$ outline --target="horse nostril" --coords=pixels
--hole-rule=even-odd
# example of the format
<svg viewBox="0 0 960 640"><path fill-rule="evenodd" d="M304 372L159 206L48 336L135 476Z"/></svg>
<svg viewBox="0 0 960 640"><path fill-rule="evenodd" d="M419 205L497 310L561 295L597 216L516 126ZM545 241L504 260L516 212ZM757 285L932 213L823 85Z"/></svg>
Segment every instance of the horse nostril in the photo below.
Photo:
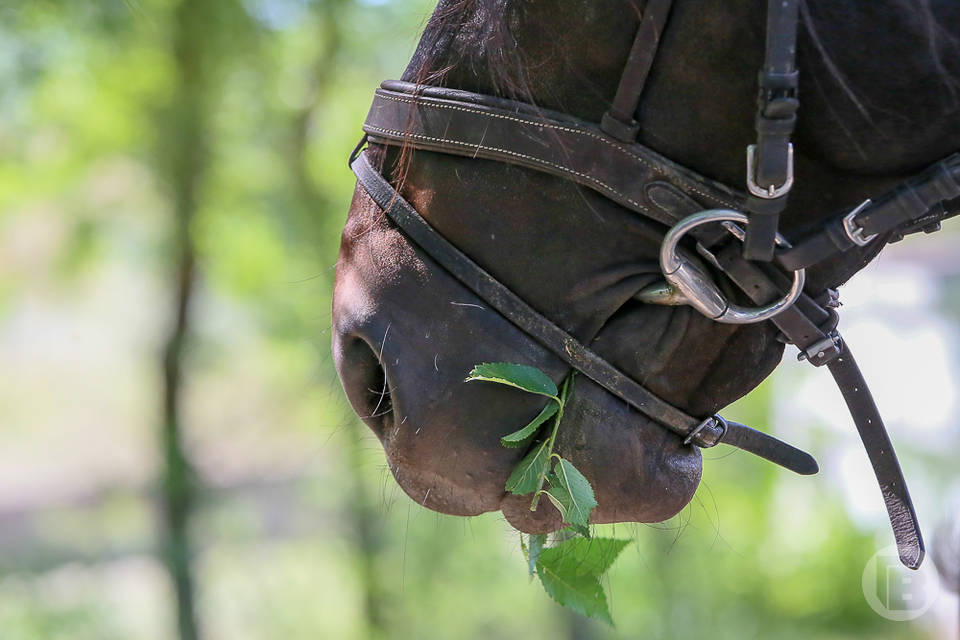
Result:
<svg viewBox="0 0 960 640"><path fill-rule="evenodd" d="M377 353L370 344L361 338L353 336L347 339L346 343L336 359L337 368L345 391L357 415L380 437L392 419L393 407L390 386L384 369Z"/></svg>

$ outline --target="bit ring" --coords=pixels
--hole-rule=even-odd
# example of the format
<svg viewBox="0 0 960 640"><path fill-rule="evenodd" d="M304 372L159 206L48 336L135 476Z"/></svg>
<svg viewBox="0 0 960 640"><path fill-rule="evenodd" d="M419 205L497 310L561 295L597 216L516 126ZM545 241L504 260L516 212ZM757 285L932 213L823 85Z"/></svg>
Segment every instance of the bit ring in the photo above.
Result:
<svg viewBox="0 0 960 640"><path fill-rule="evenodd" d="M717 322L733 324L746 324L760 322L774 317L788 308L800 297L805 281L805 269L793 271L793 281L790 289L785 296L767 305L759 307L746 307L730 303L709 276L690 262L683 259L677 251L678 243L684 235L696 227L713 222L731 222L749 224L749 217L741 212L725 209L713 209L699 212L683 219L670 229L664 238L660 252L660 265L667 282L685 295L687 303L704 315ZM790 244L779 232L776 236L776 245L789 249Z"/></svg>

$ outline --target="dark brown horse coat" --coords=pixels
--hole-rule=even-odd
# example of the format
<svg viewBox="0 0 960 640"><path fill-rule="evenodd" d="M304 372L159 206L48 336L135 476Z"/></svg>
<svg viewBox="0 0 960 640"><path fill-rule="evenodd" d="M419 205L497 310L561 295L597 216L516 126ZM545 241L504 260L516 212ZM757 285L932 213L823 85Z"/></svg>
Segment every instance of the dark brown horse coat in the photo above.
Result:
<svg viewBox="0 0 960 640"><path fill-rule="evenodd" d="M717 325L686 307L655 307L637 302L632 296L660 276L656 258L663 228L586 189L550 175L490 161L418 151L409 155L383 149L376 152L386 174L393 172L406 199L444 236L537 309L657 395L695 415L711 414L756 387L779 362L783 348L770 324L746 326ZM500 508L515 527L535 533L560 527L559 514L546 501L532 514L528 498L504 495L504 481L525 452L500 447L499 438L528 422L544 404L535 397L498 386L462 383L467 372L478 362L513 361L540 367L559 382L570 368L471 294L397 230L361 188L357 190L344 231L334 298L334 356L350 402L383 443L390 468L402 488L417 502L444 513L471 515ZM803 5L798 56L803 104L796 136L798 179L782 224L787 235L889 187L960 146L960 8L954 2L812 2ZM403 79L516 98L597 122L609 105L643 8L642 2L577 0L443 0L435 12ZM743 183L743 149L752 141L756 72L763 56L764 8L756 3L677 1L636 117L642 143L708 177L736 187ZM599 499L593 522L659 521L673 516L691 499L701 477L700 453L582 376L578 376L556 448L590 478ZM839 286L874 256L877 249L852 251L809 272L814 287Z"/></svg>

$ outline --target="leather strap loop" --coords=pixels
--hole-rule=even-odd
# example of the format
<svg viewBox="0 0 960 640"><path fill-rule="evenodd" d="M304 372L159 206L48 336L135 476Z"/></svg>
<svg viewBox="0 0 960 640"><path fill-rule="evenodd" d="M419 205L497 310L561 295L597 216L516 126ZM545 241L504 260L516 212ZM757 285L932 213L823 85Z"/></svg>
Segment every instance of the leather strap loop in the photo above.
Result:
<svg viewBox="0 0 960 640"><path fill-rule="evenodd" d="M859 230L862 237L878 236L891 233L896 234L890 241L898 240L909 233L938 230L941 221L960 213L960 154L952 154L865 207L852 218L852 226ZM788 270L806 268L857 245L842 222L850 213L842 212L824 223L823 228L795 243L793 248L777 253L778 263Z"/></svg>
<svg viewBox="0 0 960 640"><path fill-rule="evenodd" d="M799 104L796 98L798 75L795 64L796 36L798 16L798 0L768 0L765 60L758 77L759 93L755 126L757 133L753 164L747 168L748 181L763 191L784 190L783 194L764 198L761 192L747 202L748 209L755 219L747 226L742 255L749 260L768 262L774 258L775 238L779 220L778 215L785 207L792 171L792 154L790 143L796 120L796 114ZM764 199L772 201L767 206L759 203Z"/></svg>
<svg viewBox="0 0 960 640"><path fill-rule="evenodd" d="M648 0L643 10L641 20L628 59L621 76L615 96L610 108L603 116L600 127L608 135L625 142L634 142L639 130L639 125L634 118L646 80L651 69L672 4L672 0Z"/></svg>
<svg viewBox="0 0 960 640"><path fill-rule="evenodd" d="M857 216L856 223L868 234L882 233L893 230L898 226L911 223L937 204L960 197L960 153L952 155L909 180L885 198L881 198L877 202Z"/></svg>

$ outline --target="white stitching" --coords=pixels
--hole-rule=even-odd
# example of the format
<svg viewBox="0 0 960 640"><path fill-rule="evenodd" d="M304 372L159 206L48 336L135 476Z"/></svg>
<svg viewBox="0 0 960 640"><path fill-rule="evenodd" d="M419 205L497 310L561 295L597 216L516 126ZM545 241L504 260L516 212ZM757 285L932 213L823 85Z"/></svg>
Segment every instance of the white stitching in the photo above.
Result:
<svg viewBox="0 0 960 640"><path fill-rule="evenodd" d="M434 108L461 111L515 122L526 125L549 128L595 139L619 151L628 157L639 162L661 176L667 177L660 168L621 146L599 135L589 132L548 122L538 122L466 107L433 102L425 102L391 95L377 91L378 97L401 103L412 104ZM682 179L685 186L695 193L733 209L737 209L738 205L707 193L699 189L687 179ZM584 175L557 165L551 165L578 175ZM505 150L495 149L513 155L522 155ZM613 189L607 187L615 193L620 193ZM442 140L453 143L458 141ZM552 164L543 160L543 164ZM604 184L599 181L594 179L598 184Z"/></svg>
<svg viewBox="0 0 960 640"><path fill-rule="evenodd" d="M434 137L378 127L366 123L363 129L392 136L412 138L434 142L447 143L461 146L479 151L486 149L525 159L543 165L549 166L564 172L572 174L594 183L610 192L619 196L623 199L641 210L649 212L649 208L634 200L607 184L587 174L576 171L562 165L557 164L532 156L496 147L478 145L455 140Z"/></svg>
<svg viewBox="0 0 960 640"><path fill-rule="evenodd" d="M471 108L440 103L426 102L379 93L382 98L406 104L415 104L435 108L461 111L516 122L527 125L548 128L593 138L615 149L646 166L658 174L665 177L664 172L658 167L610 140L591 132L572 128L547 122L537 122ZM702 191L685 179L683 181L690 190L708 199L736 209L737 205ZM570 173L577 173L571 169Z"/></svg>

